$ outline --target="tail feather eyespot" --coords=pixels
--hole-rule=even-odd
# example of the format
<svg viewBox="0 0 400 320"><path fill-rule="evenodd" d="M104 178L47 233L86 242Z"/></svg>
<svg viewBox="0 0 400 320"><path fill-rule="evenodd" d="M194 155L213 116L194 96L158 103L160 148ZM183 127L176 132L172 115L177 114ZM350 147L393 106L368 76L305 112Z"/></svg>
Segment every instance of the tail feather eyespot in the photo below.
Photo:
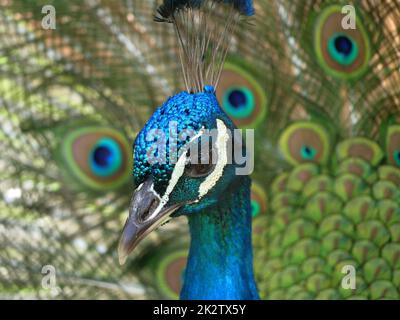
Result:
<svg viewBox="0 0 400 320"><path fill-rule="evenodd" d="M323 127L313 122L301 121L292 124L284 131L279 140L279 147L285 159L293 165L297 165L301 163L309 162L321 164L326 164L329 158L329 152L330 140L328 134Z"/></svg>
<svg viewBox="0 0 400 320"><path fill-rule="evenodd" d="M267 96L265 91L255 77L250 72L235 64L231 63L226 63L222 72L219 84L216 91L217 97L223 109L239 128L254 128L262 122L267 113Z"/></svg>
<svg viewBox="0 0 400 320"><path fill-rule="evenodd" d="M68 133L59 146L60 156L60 160L66 174L74 179L80 186L84 186L92 190L103 191L114 189L126 183L130 176L131 164L130 147L125 138L120 132L108 127L87 126L87 127L78 128Z"/></svg>
<svg viewBox="0 0 400 320"><path fill-rule="evenodd" d="M319 15L314 26L314 50L319 63L324 70L331 75L337 78L344 79L351 79L359 77L367 68L371 57L371 47L369 38L361 19L361 17L357 16L355 29L348 28L343 28L342 24L344 17L341 6L333 5L324 9Z"/></svg>

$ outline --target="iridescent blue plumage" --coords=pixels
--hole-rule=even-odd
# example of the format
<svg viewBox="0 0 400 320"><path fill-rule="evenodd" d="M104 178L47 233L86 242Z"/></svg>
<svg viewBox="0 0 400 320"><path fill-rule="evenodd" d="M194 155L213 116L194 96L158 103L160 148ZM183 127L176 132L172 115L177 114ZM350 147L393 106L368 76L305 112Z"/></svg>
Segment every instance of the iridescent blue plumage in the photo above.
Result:
<svg viewBox="0 0 400 320"><path fill-rule="evenodd" d="M251 235L250 177L238 174L238 164L233 156L237 150L242 154L245 148L233 132L235 125L219 105L213 86L217 84L229 45L231 32L240 20L240 15L253 15L252 1L224 0L165 0L157 11L156 21L173 23L179 39L181 63L187 90L168 99L153 115L136 138L134 145L134 180L138 186L131 201L130 212L119 246L120 263L124 263L127 255L145 236L170 216L184 215L188 217L191 236L191 243L181 299L258 299L253 273ZM252 94L247 92L237 91L229 100L233 108L252 107ZM226 24L219 30L212 21L215 12L226 13ZM218 45L212 46L203 34L213 34ZM214 6L215 3L232 5L228 10L222 6ZM206 148L200 148L204 141L211 142ZM198 162L205 155L206 162ZM197 150L190 148L193 144L197 146Z"/></svg>
<svg viewBox="0 0 400 320"><path fill-rule="evenodd" d="M251 233L250 180L248 176L240 176L235 173L236 163L225 165L222 175L217 182L203 198L198 198L200 185L206 180L208 175L200 178L191 176L185 173L179 179L168 199L168 206L172 207L185 202L174 215L186 215L190 221L191 245L181 297L183 299L257 299L258 295L253 277ZM137 184L143 184L139 189L144 189L150 180L154 185L156 197L162 196L170 185L177 164L172 161L168 153L165 163L149 163L149 151L159 137L151 132L164 132L167 152L169 148L170 136L169 131L171 123L176 123L178 134L187 129L192 129L196 133L203 129L216 129L218 120L230 131L236 127L220 107L212 87L207 86L204 92L192 94L183 92L171 97L156 111L136 138L134 146L134 177ZM178 151L185 145L185 141L178 142Z"/></svg>
<svg viewBox="0 0 400 320"><path fill-rule="evenodd" d="M217 203L197 214L192 214L188 216L191 238L190 250L185 275L184 285L180 295L180 299L193 299L250 300L259 299L253 275L251 232L250 181L249 177L242 177L226 188Z"/></svg>
<svg viewBox="0 0 400 320"><path fill-rule="evenodd" d="M170 129L176 124L176 128L178 135L184 130L193 130L197 133L201 127L210 129L215 128L215 120L218 115L233 129L234 125L220 107L214 93L213 88L208 88L208 92L204 92L193 94L183 92L171 97L159 108L155 112L138 135L135 142L134 151L134 178L137 185L143 182L144 178L149 174L153 174L156 187L165 187L170 178L174 163L171 163L169 148ZM151 165L148 157L154 155L155 150L152 150L156 143L161 138L160 131L165 135L166 157L165 163L155 164ZM187 138L186 141L177 141L178 150L187 142ZM164 144L162 143L156 145L159 146Z"/></svg>

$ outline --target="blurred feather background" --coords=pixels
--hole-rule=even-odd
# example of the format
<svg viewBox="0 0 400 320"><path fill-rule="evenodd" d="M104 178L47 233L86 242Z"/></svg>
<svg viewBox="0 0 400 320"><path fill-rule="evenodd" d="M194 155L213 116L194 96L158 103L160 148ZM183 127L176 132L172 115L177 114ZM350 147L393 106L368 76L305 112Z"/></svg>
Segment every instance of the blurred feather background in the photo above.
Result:
<svg viewBox="0 0 400 320"><path fill-rule="evenodd" d="M84 1L2 1L0 13L0 73L1 172L0 277L0 294L2 298L146 298L145 291L132 267L120 268L116 256L116 244L124 221L133 187L130 177L132 153L130 149L135 135L155 108L164 98L177 90L179 83L177 79L178 69L174 46L168 43L170 35L158 24L152 22L155 5L152 1ZM123 161L117 173L99 178L80 176L74 166L74 148L87 154L92 146L107 137L118 139ZM46 265L55 266L58 291L48 290L42 286L42 267ZM42 29L42 7L51 4L56 8L56 30ZM74 145L76 138L72 137L71 145L66 145L68 136L75 133L82 140L79 146ZM178 224L164 229L185 229L185 224ZM157 235L148 242L162 241L162 235ZM72 152L71 159L67 159L67 152Z"/></svg>

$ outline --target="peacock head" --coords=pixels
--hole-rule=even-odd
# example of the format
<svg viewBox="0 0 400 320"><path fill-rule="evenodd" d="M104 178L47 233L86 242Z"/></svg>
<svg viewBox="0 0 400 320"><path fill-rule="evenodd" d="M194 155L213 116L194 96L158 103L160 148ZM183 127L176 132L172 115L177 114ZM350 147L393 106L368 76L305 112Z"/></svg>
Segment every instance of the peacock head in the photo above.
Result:
<svg viewBox="0 0 400 320"><path fill-rule="evenodd" d="M168 219L175 216L197 214L217 203L226 189L240 179L237 173L238 164L234 160L233 153L238 150L242 152L243 145L234 132L235 126L219 106L213 86L206 86L203 92L191 94L183 92L169 98L153 115L138 135L134 143L134 168L133 172L135 183L138 186L133 195L130 206L129 213L119 244L119 255L121 264L125 262L127 256L144 237Z"/></svg>

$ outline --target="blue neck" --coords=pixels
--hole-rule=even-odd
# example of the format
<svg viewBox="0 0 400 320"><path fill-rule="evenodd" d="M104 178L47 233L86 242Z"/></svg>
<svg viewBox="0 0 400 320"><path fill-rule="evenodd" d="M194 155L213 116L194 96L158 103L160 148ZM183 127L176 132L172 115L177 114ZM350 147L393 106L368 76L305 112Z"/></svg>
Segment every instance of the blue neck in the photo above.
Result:
<svg viewBox="0 0 400 320"><path fill-rule="evenodd" d="M189 222L191 237L191 242L183 289L181 293L181 299L215 299L228 300L245 299L259 299L253 275L251 232L250 181L249 177L243 177L240 186L226 192L225 198L220 200L216 206L206 211L189 215Z"/></svg>

